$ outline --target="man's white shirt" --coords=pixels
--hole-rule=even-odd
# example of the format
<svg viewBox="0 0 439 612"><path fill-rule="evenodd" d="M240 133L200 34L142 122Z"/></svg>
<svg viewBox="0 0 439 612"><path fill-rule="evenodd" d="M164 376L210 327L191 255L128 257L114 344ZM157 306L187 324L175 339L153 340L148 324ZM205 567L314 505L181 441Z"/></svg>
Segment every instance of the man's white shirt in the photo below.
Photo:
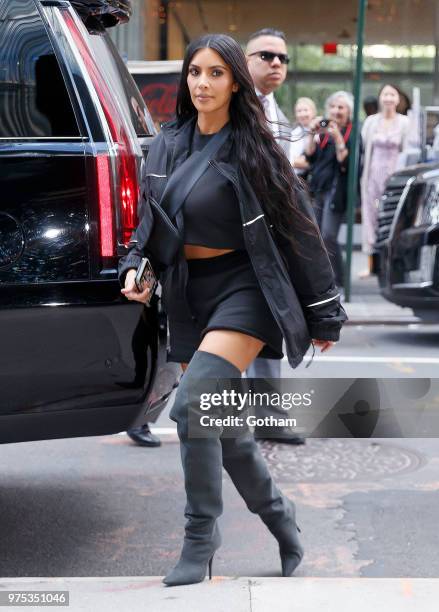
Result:
<svg viewBox="0 0 439 612"><path fill-rule="evenodd" d="M276 104L273 91L264 97L268 100L268 104L265 110L265 113L268 120L276 123L270 123L268 124L274 136L279 136L279 126L277 122L279 121L276 108ZM256 92L258 96L264 95L256 89Z"/></svg>

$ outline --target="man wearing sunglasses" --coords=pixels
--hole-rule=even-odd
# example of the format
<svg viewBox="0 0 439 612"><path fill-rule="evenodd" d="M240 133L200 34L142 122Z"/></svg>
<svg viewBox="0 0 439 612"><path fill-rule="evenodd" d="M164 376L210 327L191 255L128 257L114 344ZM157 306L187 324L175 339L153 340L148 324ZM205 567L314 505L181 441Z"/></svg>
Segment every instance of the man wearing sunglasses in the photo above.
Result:
<svg viewBox="0 0 439 612"><path fill-rule="evenodd" d="M288 120L279 107L272 93L283 84L287 75L287 67L289 60L287 50L285 33L271 28L266 28L256 32L250 36L247 45L246 52L248 67L254 83L256 91L264 107L269 125L273 133L278 139L279 145L289 154L290 141L282 139L282 135L290 139L291 129Z"/></svg>
<svg viewBox="0 0 439 612"><path fill-rule="evenodd" d="M246 51L248 67L254 83L257 94L264 108L268 123L277 141L288 157L290 147L291 127L286 117L279 107L272 93L281 86L287 75L287 67L289 60L287 53L286 39L283 32L271 28L267 28L255 32L248 41ZM279 379L281 374L281 360L257 358L246 371L247 377L259 379ZM255 439L269 439L273 441L291 444L301 444L305 442L304 438L296 434L288 427L283 428L255 427ZM275 406L257 406L256 411L256 417L274 416L278 418L286 415L285 411ZM255 392L265 392L276 391L271 384L263 380L253 383Z"/></svg>

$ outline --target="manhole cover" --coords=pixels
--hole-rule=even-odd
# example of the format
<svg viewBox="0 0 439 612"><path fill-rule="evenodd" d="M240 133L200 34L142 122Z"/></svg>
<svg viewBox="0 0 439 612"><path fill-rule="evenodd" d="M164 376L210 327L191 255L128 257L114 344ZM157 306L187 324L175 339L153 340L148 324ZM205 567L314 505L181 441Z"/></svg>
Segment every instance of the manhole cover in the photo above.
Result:
<svg viewBox="0 0 439 612"><path fill-rule="evenodd" d="M308 439L304 446L293 446L265 441L260 444L261 451L270 466L270 470L274 478L279 481L300 482L325 482L363 480L373 480L414 471L424 464L422 457L413 451L386 444L382 444L370 441L341 439Z"/></svg>

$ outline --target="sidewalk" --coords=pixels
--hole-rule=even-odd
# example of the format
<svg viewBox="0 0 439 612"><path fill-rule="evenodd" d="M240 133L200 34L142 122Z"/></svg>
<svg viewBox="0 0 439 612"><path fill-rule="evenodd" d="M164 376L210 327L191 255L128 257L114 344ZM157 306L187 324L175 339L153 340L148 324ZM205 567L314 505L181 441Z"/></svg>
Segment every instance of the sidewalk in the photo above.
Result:
<svg viewBox="0 0 439 612"><path fill-rule="evenodd" d="M160 577L105 578L5 579L0 582L0 590L42 591L61 590L70 592L68 609L72 612L169 612L265 612L272 610L279 612L362 612L388 612L392 610L399 612L436 612L439 595L439 579L301 578L216 578L210 582L180 587L167 588L162 585ZM49 606L58 610L66 609L59 606Z"/></svg>
<svg viewBox="0 0 439 612"><path fill-rule="evenodd" d="M382 324L391 325L404 325L420 323L420 320L414 316L413 311L409 308L403 308L392 303L383 298L379 292L378 281L376 275L366 279L359 279L359 273L367 267L367 256L360 251L353 251L351 277L351 301L347 303L343 301L343 293L342 296L342 302L349 318L347 325L378 325Z"/></svg>

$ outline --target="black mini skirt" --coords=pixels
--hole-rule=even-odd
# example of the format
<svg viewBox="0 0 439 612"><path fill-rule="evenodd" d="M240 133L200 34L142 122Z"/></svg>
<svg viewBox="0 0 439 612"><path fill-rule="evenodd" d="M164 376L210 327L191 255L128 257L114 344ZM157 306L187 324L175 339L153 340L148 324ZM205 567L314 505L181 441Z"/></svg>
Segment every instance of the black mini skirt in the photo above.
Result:
<svg viewBox="0 0 439 612"><path fill-rule="evenodd" d="M260 288L247 251L236 250L226 254L210 258L188 260L187 302L183 303L176 293L174 297L171 292L168 307L168 316L170 343L168 354L168 361L188 363L199 346L205 334L209 331L221 329L238 331L262 340L265 344L258 356L266 358L279 359L283 358L282 347L282 335Z"/></svg>

